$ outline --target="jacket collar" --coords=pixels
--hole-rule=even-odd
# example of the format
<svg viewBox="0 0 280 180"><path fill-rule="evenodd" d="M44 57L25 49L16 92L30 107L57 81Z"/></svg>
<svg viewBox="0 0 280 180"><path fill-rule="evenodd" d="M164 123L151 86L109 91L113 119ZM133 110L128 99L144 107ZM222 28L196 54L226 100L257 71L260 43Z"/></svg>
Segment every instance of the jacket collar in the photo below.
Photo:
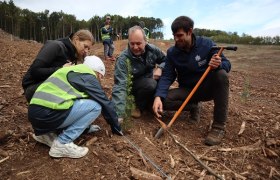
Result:
<svg viewBox="0 0 280 180"><path fill-rule="evenodd" d="M70 60L76 64L77 64L77 59L76 55L77 51L74 45L72 44L71 39L73 37L73 33L70 34L70 35L64 38L59 39L57 40L63 42L63 43L68 51Z"/></svg>

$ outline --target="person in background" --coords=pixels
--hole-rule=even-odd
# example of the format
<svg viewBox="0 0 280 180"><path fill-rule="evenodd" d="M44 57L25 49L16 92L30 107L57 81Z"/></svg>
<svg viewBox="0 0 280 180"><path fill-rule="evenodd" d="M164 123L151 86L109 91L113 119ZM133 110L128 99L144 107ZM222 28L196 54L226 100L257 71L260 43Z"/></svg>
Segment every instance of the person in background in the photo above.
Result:
<svg viewBox="0 0 280 180"><path fill-rule="evenodd" d="M139 26L134 26L129 29L128 34L128 48L123 51L117 59L115 66L114 75L114 84L112 94L112 101L114 102L117 113L120 119L123 119L125 116L125 109L127 101L127 96L129 95L127 90L128 86L128 76L132 74L132 88L131 92L135 99L136 109L131 113L132 117L139 118L144 110L147 109L150 103L150 109L152 106L153 98L157 84L157 82L161 75L162 69L164 67L165 55L159 48L151 44L147 43L145 34L143 29Z"/></svg>
<svg viewBox="0 0 280 180"><path fill-rule="evenodd" d="M110 16L106 16L106 20L104 25L101 29L101 38L103 42L104 50L104 56L105 60L108 60L115 61L115 57L113 57L113 55L115 47L113 43L113 38L112 36L114 35L118 37L120 37L114 31L110 23L111 22L111 18Z"/></svg>
<svg viewBox="0 0 280 180"><path fill-rule="evenodd" d="M119 135L123 135L119 124L117 115L114 109L113 103L108 99L100 84L99 79L105 75L105 67L101 59L96 56L86 56L83 64L61 68L54 73L38 87L30 102L28 109L28 117L34 130L33 139L50 147L49 156L58 158L63 157L76 158L80 158L84 156L88 153L88 148L78 146L72 142L79 137L87 129L87 133L97 131L101 128L97 125L92 125L92 123L100 115L101 111L106 121L110 124L112 132ZM58 135L55 132L60 131Z"/></svg>
<svg viewBox="0 0 280 180"><path fill-rule="evenodd" d="M148 42L149 42L150 35L150 31L146 26L145 28L145 23L142 21L140 21L139 25L142 29L143 27L143 29L145 33L147 43Z"/></svg>
<svg viewBox="0 0 280 180"><path fill-rule="evenodd" d="M214 119L211 130L208 134L205 140L205 144L210 145L215 145L220 144L225 134L225 127L227 119L229 91L229 83L228 74L231 68L231 65L228 59L222 54L221 57L217 56L217 50L212 50L211 48L217 45L211 40L206 38L195 36L193 32L194 23L192 19L186 16L180 16L175 19L172 24L171 27L174 37L175 42L175 46L170 47L167 52L166 64L162 75L159 81L155 95L155 98L153 106L153 110L157 117L161 117L164 108L167 110L173 108L178 110L180 106L194 87L209 65L211 67L211 71L194 94L190 100L190 103L197 103L201 101L207 101L214 100ZM192 119L194 122L199 120L200 111L200 107L199 105L191 111L196 118ZM174 89L169 90L170 86L177 77L179 87Z"/></svg>
<svg viewBox="0 0 280 180"><path fill-rule="evenodd" d="M94 43L94 39L92 34L89 30L81 29L67 37L55 40L50 40L46 42L39 52L37 56L22 79L22 86L24 90L24 95L29 103L37 87L53 73L57 70L61 68L66 66L70 66L77 63L77 61L82 61L83 59L88 53L90 49Z"/></svg>

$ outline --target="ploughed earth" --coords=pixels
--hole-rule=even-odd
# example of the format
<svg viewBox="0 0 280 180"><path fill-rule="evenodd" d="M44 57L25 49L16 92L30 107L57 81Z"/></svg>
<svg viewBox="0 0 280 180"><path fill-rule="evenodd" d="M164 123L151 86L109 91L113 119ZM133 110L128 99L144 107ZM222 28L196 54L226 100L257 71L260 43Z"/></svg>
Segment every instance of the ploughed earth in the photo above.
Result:
<svg viewBox="0 0 280 180"><path fill-rule="evenodd" d="M230 93L228 122L226 128L226 134L222 144L215 146L206 146L203 142L212 121L213 102L202 102L201 120L197 124L188 125L189 112L182 112L168 132L164 133L159 139L154 138L155 133L159 130L160 124L151 113L144 113L141 118L131 120L130 128L124 131L125 137L112 135L109 126L101 116L94 122L102 128L99 132L83 135L74 142L79 145L87 146L90 150L86 156L80 159L62 158L58 159L52 158L48 155L49 147L36 142L32 137L33 131L27 117L27 103L22 93L21 80L43 44L32 41L18 39L0 30L0 160L0 179L159 179L213 179L217 178L232 179L280 179L280 83L279 79L280 73L280 46L265 46L239 45L236 52L224 50L224 54L231 60L232 68L230 75ZM108 61L106 65L106 74L102 82L105 91L110 97L113 84L114 62ZM152 44L159 46L164 52L172 45L173 41L150 40ZM128 45L126 40L115 41L115 53L116 57ZM96 43L90 53L103 58L103 47L102 43ZM166 124L171 120L175 112L167 112L163 120Z"/></svg>

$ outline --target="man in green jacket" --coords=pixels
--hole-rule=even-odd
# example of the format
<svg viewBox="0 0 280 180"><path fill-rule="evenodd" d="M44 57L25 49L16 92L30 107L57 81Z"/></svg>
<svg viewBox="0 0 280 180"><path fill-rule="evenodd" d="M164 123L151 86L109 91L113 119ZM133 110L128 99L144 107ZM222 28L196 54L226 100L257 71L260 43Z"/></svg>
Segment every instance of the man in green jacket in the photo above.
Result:
<svg viewBox="0 0 280 180"><path fill-rule="evenodd" d="M127 103L127 99L129 87L128 77L132 76L131 80L132 82L131 88L131 93L134 97L137 108L132 114L133 117L138 118L141 116L141 112L148 108L148 104L152 107L153 98L159 77L161 76L162 70L165 64L165 54L157 47L151 44L147 43L146 37L143 29L139 26L134 26L129 29L128 34L128 48L123 51L117 59L115 67L114 78L114 83L112 95L112 99L115 105L116 110L119 118L122 119L125 117L125 110Z"/></svg>
<svg viewBox="0 0 280 180"><path fill-rule="evenodd" d="M38 87L30 102L28 110L28 117L36 134L32 137L39 142L48 145L50 147L49 155L57 158L61 157L80 158L86 155L88 151L88 147L79 147L72 142L76 139L88 128L87 132L93 132L99 130L99 126L91 124L101 114L101 109L105 120L110 124L113 133L120 135L122 135L121 128L118 122L118 118L112 102L107 97L100 84L98 79L105 75L105 67L101 59L95 56L87 56L83 64L61 68L54 73Z"/></svg>

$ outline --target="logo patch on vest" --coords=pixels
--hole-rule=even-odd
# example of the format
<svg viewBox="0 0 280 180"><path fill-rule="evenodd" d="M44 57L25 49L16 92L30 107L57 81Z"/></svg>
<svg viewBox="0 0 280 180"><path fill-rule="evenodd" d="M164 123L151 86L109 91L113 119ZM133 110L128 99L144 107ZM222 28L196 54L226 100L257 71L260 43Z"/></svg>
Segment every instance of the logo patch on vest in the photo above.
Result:
<svg viewBox="0 0 280 180"><path fill-rule="evenodd" d="M205 59L203 60L199 62L198 63L199 68L200 67L206 64L207 62L207 60Z"/></svg>

